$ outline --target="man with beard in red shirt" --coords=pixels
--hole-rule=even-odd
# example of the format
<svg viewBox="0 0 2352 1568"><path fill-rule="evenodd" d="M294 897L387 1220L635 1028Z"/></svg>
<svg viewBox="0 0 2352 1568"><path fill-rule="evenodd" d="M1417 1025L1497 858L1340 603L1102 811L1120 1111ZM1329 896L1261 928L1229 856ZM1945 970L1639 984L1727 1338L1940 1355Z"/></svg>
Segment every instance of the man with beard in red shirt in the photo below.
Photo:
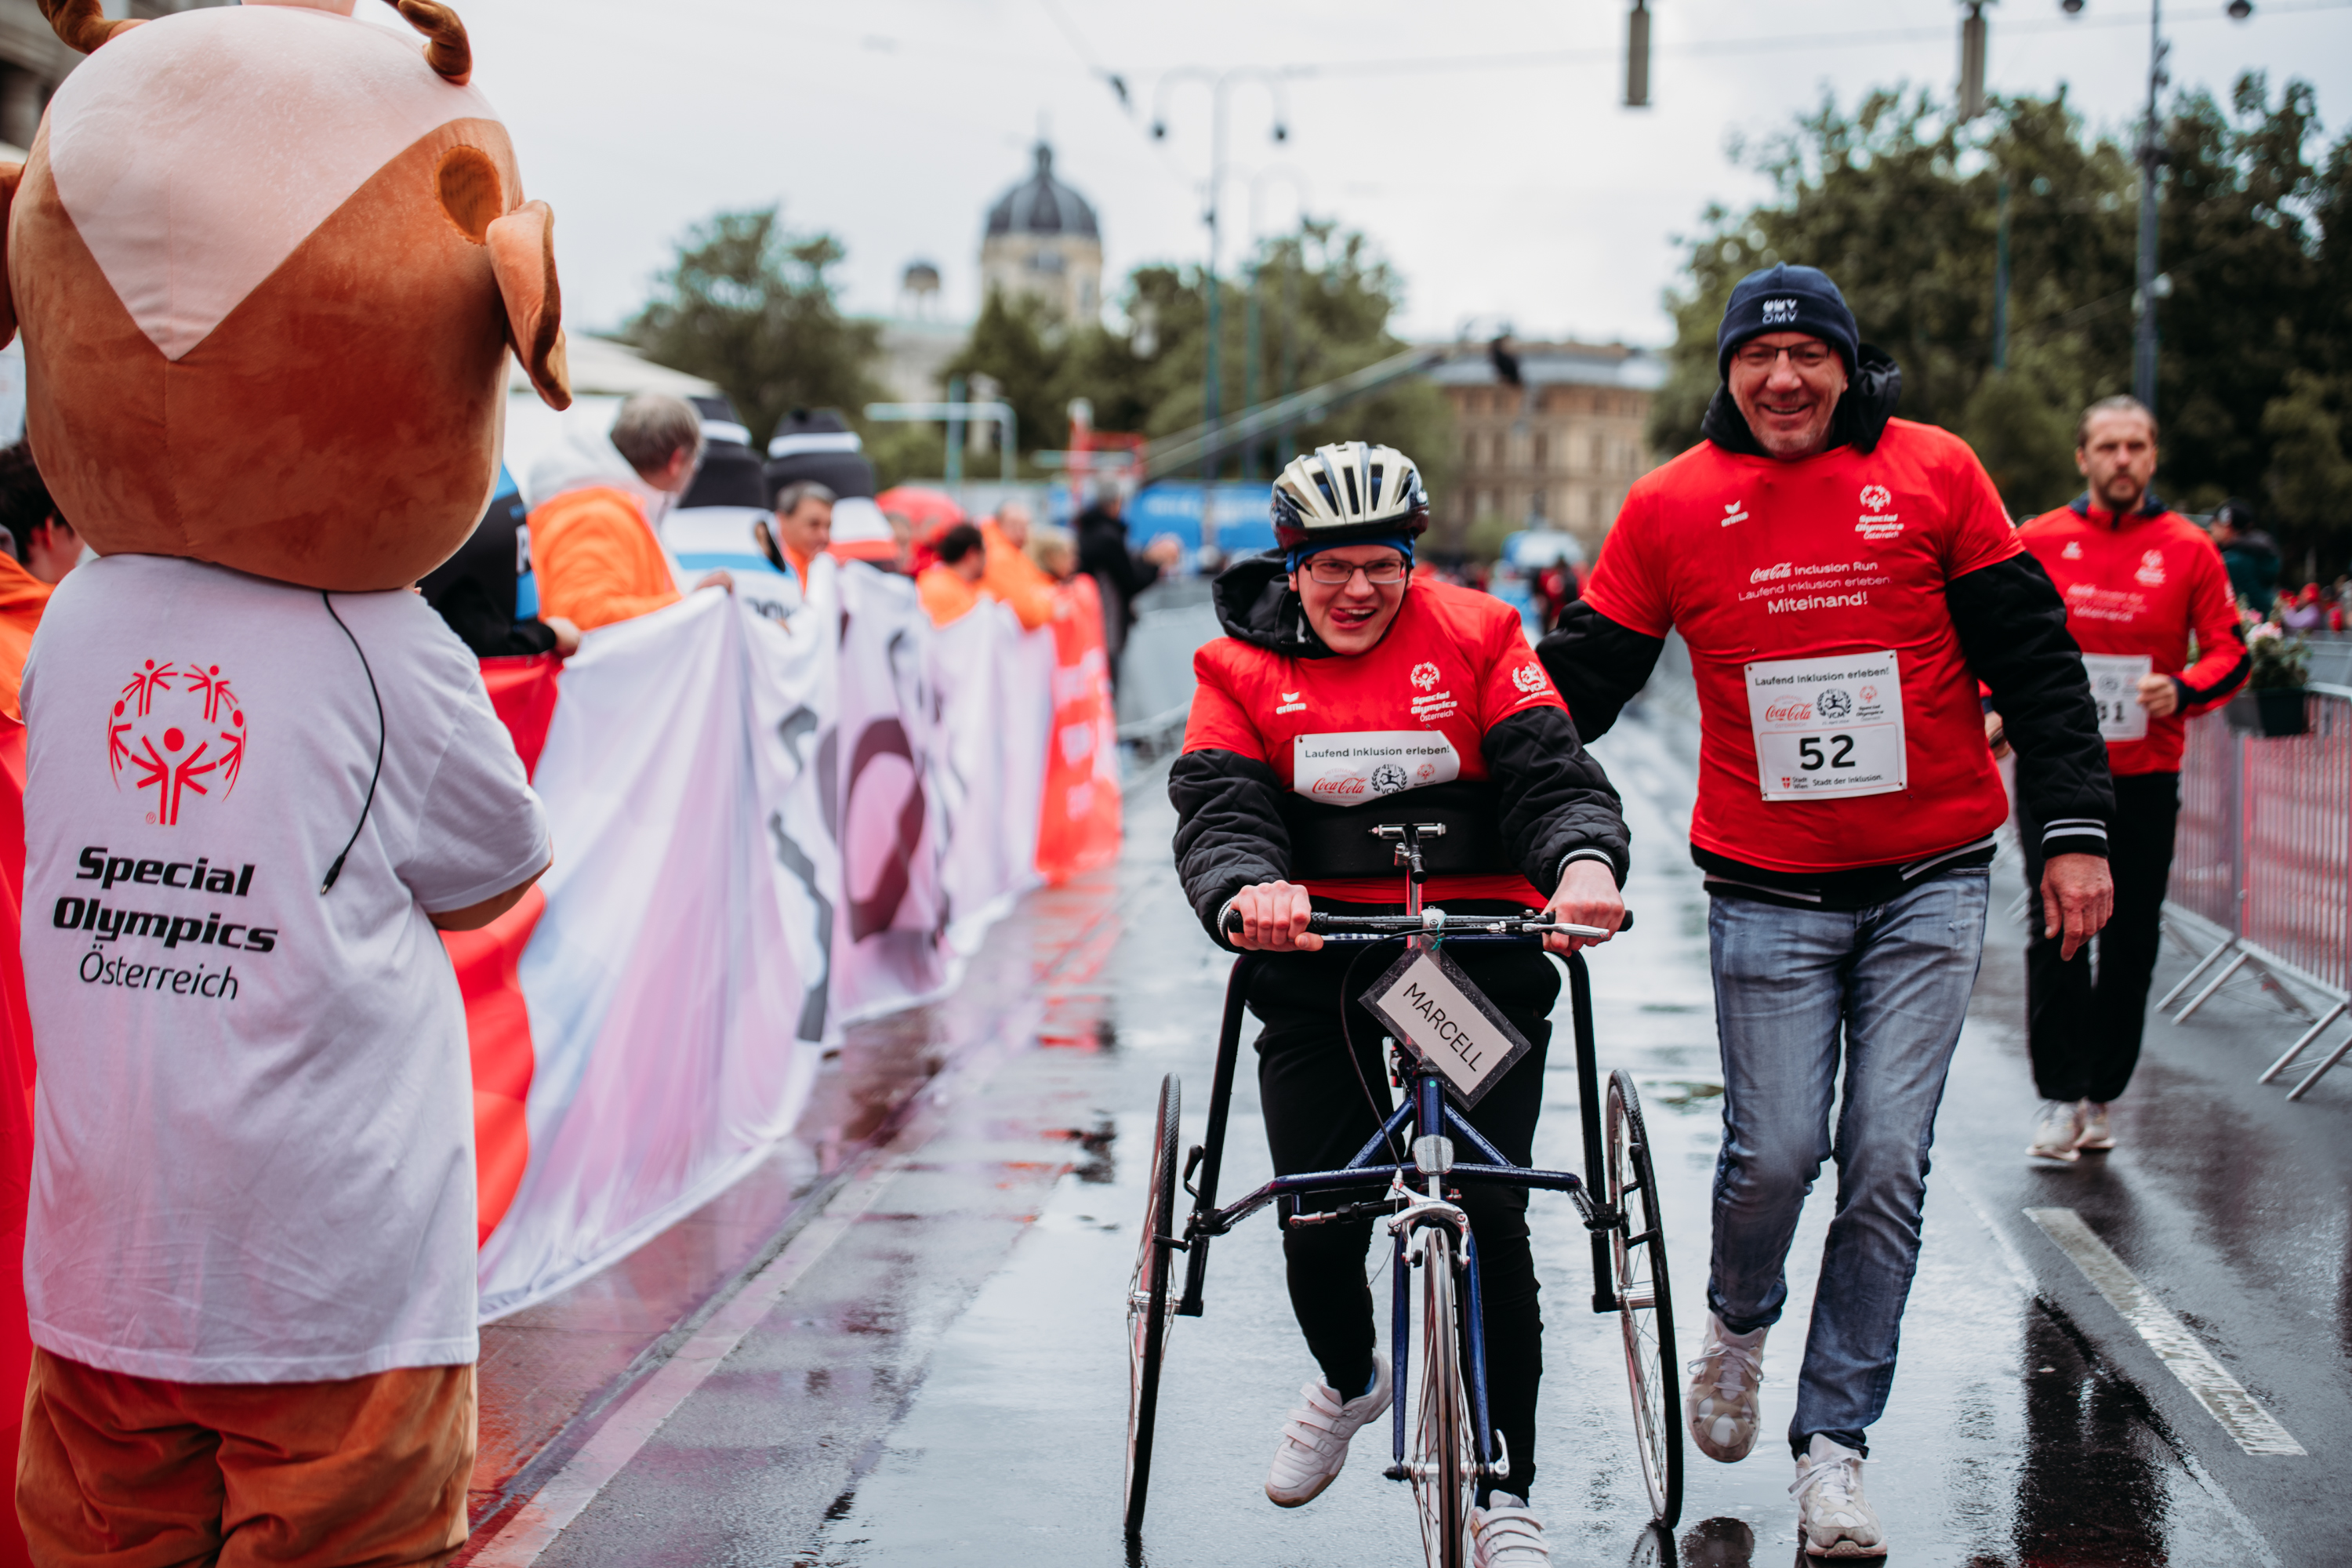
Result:
<svg viewBox="0 0 2352 1568"><path fill-rule="evenodd" d="M2116 918L2099 936L2096 977L2087 952L2067 953L2044 930L2032 934L2027 958L2029 1039L2035 1079L2043 1101L2028 1154L2035 1160L2073 1163L2081 1151L2114 1147L2107 1109L2129 1082L2139 1051L2174 842L2186 719L2224 703L2246 679L2250 664L2225 564L2208 535L2186 519L2165 509L2149 489L2158 462L2158 432L2152 413L2134 397L2112 396L2090 405L2079 421L2076 461L2087 482L2084 496L2023 526L2018 536L2056 584L2069 609L2069 630L2084 651L2116 791L2108 855L2116 886ZM2029 886L2042 874L2041 836L2029 819L2024 839Z"/></svg>
<svg viewBox="0 0 2352 1568"><path fill-rule="evenodd" d="M1901 378L1891 359L1864 344L1837 287L1817 268L1783 265L1750 274L1733 289L1718 333L1719 389L1705 416L1703 442L1634 484L1579 602L1538 648L1586 742L1602 733L1649 675L1671 629L1688 643L1702 716L1701 775L1690 836L1711 897L1709 931L1725 1091L1706 1335L1685 1405L1699 1449L1726 1463L1746 1457L1757 1436L1762 1341L1786 1302L1785 1262L1803 1201L1824 1159L1835 1156L1839 1182L1790 1431L1804 1549L1816 1556L1884 1556L1886 1535L1864 1497L1859 1467L1893 1380L1901 1317L1916 1268L1933 1124L1980 957L1993 837L2009 807L1981 727L1980 679L2003 708L2032 818L2042 825L2044 921L2070 955L2105 921L2111 897L2104 853L2112 795L2084 671L2050 579L2017 542L1992 484L1965 444L1940 429L1892 418Z"/></svg>

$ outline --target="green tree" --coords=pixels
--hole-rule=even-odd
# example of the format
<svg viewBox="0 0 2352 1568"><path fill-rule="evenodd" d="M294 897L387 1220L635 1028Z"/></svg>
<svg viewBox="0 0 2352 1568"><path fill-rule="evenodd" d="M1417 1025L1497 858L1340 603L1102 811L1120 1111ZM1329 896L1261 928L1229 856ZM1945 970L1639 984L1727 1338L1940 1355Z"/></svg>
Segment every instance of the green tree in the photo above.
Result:
<svg viewBox="0 0 2352 1568"><path fill-rule="evenodd" d="M677 262L658 279L655 295L625 330L625 337L655 363L706 377L727 392L760 450L779 423L793 408L838 407L856 417L864 404L880 394L867 369L879 351L879 326L846 319L839 311L829 270L845 258L845 249L830 234L798 235L786 230L776 206L722 214L690 229L677 246Z"/></svg>
<svg viewBox="0 0 2352 1568"><path fill-rule="evenodd" d="M2063 97L2002 99L1975 125L1955 125L1929 94L1885 89L1866 94L1849 113L1833 100L1739 154L1773 183L1772 198L1746 212L1707 209L1681 287L1668 298L1677 328L1668 382L1654 409L1651 438L1664 451L1689 446L1717 384L1714 332L1731 286L1749 270L1782 260L1822 266L1841 284L1867 340L1892 353L1905 373L1903 416L1949 426L1974 444L2014 510L2056 506L2080 488L2072 459L2074 419L2084 404L2130 385L2138 171L2114 139L2089 135ZM2205 94L2180 95L2168 121L2158 250L2169 292L2160 299L2158 402L2165 441L2159 483L2175 501L2201 508L2231 494L2273 498L2294 538L2338 562L2352 552L2352 514L2336 513L2329 544L2298 531L2322 526L2311 499L2329 494L2315 423L2339 419L2340 400L2290 386L2297 369L2340 375L2352 368L2352 139L2337 143L2323 173L2305 154L2318 125L2311 90L2298 81L2273 100L2259 75L2239 81L2226 110ZM2007 186L2012 271L2008 369L1991 369L1995 241Z"/></svg>
<svg viewBox="0 0 2352 1568"><path fill-rule="evenodd" d="M1207 328L1205 280L1201 268L1150 264L1130 275L1122 302L1127 325L1116 331L1097 324L1062 328L1033 302L992 295L950 373L989 375L1016 410L1024 452L1066 444L1068 403L1082 395L1091 403L1097 429L1162 437L1197 426L1203 420ZM1281 393L1286 323L1295 388L1318 384L1402 351L1407 345L1390 330L1404 294L1401 279L1361 235L1312 223L1262 246L1254 267L1220 279L1220 413L1229 417L1245 407L1248 291L1258 289L1262 324L1256 386L1261 402ZM1393 386L1264 444L1256 476L1323 441L1354 438L1387 442L1416 458L1433 492L1447 481L1454 446L1449 408L1435 386L1416 378ZM1220 466L1224 477L1244 477L1247 458L1236 453Z"/></svg>

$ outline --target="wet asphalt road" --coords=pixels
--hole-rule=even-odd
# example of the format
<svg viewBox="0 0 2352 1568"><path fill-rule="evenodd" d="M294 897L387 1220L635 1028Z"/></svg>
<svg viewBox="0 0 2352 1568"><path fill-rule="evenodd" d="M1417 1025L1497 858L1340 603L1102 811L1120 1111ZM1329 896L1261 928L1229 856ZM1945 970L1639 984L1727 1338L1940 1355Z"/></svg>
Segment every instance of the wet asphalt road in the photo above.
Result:
<svg viewBox="0 0 2352 1568"><path fill-rule="evenodd" d="M568 1526L541 1548L475 1542L476 1560L571 1564L1407 1564L1419 1552L1408 1496L1380 1476L1383 1436L1308 1509L1276 1510L1259 1490L1282 1417L1313 1369L1288 1314L1270 1213L1216 1245L1203 1318L1175 1324L1146 1536L1130 1550L1117 1522L1126 1395L1122 1307L1160 1076L1182 1075L1187 1143L1199 1139L1226 966L1183 908L1165 851L1172 815L1149 782L1130 794L1125 863L1031 902L995 933L965 993L911 1026L958 1037L958 1058L920 1110L732 1309L739 1334L588 1440ZM2352 1560L2352 1473L2333 1428L2352 1403L2352 1069L2294 1105L2251 1080L2297 1029L2259 992L2226 992L2183 1028L2157 1022L2112 1154L2068 1170L2030 1170L2021 1157L2032 1103L2021 1037L2021 928L1997 921L1940 1124L1922 1262L1888 1415L1874 1430L1867 1485L1903 1568L2338 1564ZM1720 1089L1705 968L1704 896L1684 853L1690 735L1680 720L1635 716L1597 748L1624 793L1635 837L1637 930L1593 957L1601 1068L1630 1067L1645 1099L1665 1198L1683 1354L1696 1352ZM1537 1498L1560 1563L1789 1564L1796 1555L1785 1447L1769 1439L1737 1467L1691 1458L1683 1523L1670 1542L1648 1533L1614 1322L1589 1313L1590 1253L1566 1201L1539 1198L1537 1251L1549 1328ZM1824 1183L1798 1233L1788 1313L1766 1352L1767 1431L1786 1422L1831 1195ZM2246 1396L2210 1395L2262 1447L2248 1400L2307 1454L2250 1453L2182 1381L2200 1345ZM1578 1168L1575 1076L1566 1049L1554 1052L1538 1163ZM1267 1173L1246 1055L1225 1158L1228 1196ZM2054 1237L2089 1237L2091 1265L2148 1330L2137 1329ZM2016 890L2014 860L1996 868L1997 912ZM2169 951L2158 990L2187 963Z"/></svg>

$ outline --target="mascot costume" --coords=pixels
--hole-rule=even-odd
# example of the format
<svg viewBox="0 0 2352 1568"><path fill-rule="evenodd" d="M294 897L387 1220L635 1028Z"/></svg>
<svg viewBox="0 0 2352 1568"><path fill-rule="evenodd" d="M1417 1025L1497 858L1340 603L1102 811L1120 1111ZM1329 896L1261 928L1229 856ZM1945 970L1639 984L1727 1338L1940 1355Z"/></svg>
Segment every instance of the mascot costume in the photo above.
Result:
<svg viewBox="0 0 2352 1568"><path fill-rule="evenodd" d="M25 335L30 444L60 507L100 555L58 588L23 678L28 751L24 959L39 1072L25 1274L33 1346L16 1501L37 1563L438 1564L463 1542L474 1436L476 1223L471 1084L460 995L436 931L478 927L517 901L551 859L544 818L466 650L411 587L468 537L494 491L509 353L550 405L569 403L548 208L524 200L509 139L477 90L459 19L433 0L390 0L415 36L356 19L353 0L257 0L135 24L104 18L100 0L40 0L59 37L89 57L57 92L23 167L6 166L5 326Z"/></svg>

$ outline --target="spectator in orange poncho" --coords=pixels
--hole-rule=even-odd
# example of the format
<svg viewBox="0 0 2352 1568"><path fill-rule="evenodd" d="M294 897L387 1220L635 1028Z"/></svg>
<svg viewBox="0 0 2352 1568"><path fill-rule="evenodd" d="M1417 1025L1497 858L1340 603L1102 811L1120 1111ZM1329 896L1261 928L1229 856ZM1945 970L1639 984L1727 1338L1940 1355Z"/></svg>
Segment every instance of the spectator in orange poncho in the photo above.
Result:
<svg viewBox="0 0 2352 1568"><path fill-rule="evenodd" d="M0 713L19 720L18 688L25 660L53 587L79 563L83 546L79 535L60 515L35 464L27 443L22 441L0 453L0 528L5 528L9 548L0 553Z"/></svg>
<svg viewBox="0 0 2352 1568"><path fill-rule="evenodd" d="M1001 504L995 516L980 529L985 550L985 565L981 583L982 591L1013 608L1024 630L1034 630L1051 622L1055 614L1054 582L1024 553L1033 521L1028 507L1014 500Z"/></svg>
<svg viewBox="0 0 2352 1568"><path fill-rule="evenodd" d="M950 526L933 542L938 563L922 570L916 580L921 604L936 626L944 626L970 612L979 602L987 556L981 530L966 521Z"/></svg>
<svg viewBox="0 0 2352 1568"><path fill-rule="evenodd" d="M607 440L579 442L533 469L533 508L528 518L541 617L566 619L584 632L656 611L680 600L677 574L654 529L654 518L690 484L700 458L703 439L699 414L682 400L664 395L641 393L624 403ZM733 587L729 573L715 570L696 582L695 587Z"/></svg>

